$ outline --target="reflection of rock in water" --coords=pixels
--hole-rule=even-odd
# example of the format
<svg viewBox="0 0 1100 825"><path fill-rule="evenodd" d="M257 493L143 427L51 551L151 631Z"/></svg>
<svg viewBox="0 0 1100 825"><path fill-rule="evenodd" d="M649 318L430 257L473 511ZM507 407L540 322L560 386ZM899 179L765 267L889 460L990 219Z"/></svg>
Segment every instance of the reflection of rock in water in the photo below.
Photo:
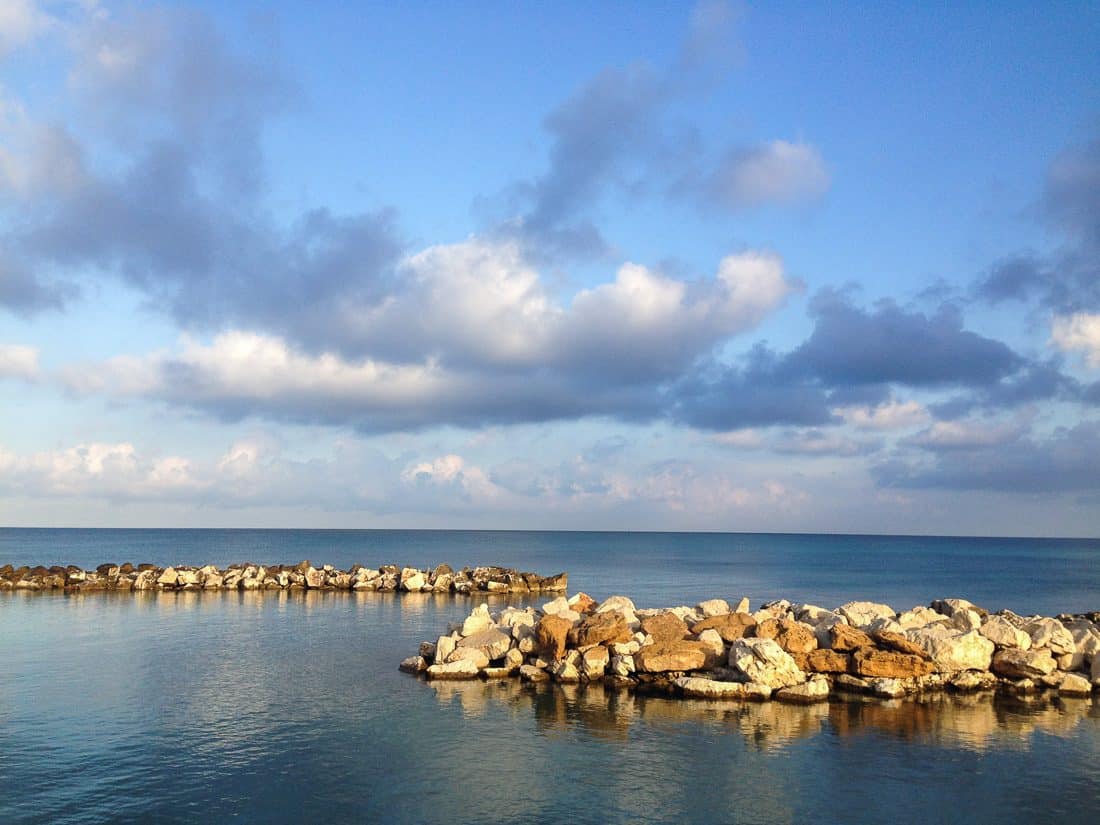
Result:
<svg viewBox="0 0 1100 825"><path fill-rule="evenodd" d="M698 724L741 735L760 749L770 749L826 732L842 737L877 735L974 750L996 747L1026 749L1035 731L1065 738L1086 718L1100 719L1100 706L1091 699L1012 698L990 694L971 695L929 694L917 699L888 701L855 695L846 700L810 705L793 705L771 702L727 702L668 698L607 688L602 685L518 684L513 680L494 681L428 682L442 703L458 703L465 715L478 716L508 708L514 717L533 710L538 731L552 737L580 729L600 739L623 742L636 722L660 726Z"/></svg>
<svg viewBox="0 0 1100 825"><path fill-rule="evenodd" d="M1013 698L988 694L966 696L931 694L917 700L884 702L854 698L850 701L829 703L829 720L832 730L841 737L876 732L896 737L982 750L995 746L999 748L1026 748L1031 735L1037 731L1061 737L1067 736L1087 717L1096 715L1094 703L1089 699L1073 699Z"/></svg>

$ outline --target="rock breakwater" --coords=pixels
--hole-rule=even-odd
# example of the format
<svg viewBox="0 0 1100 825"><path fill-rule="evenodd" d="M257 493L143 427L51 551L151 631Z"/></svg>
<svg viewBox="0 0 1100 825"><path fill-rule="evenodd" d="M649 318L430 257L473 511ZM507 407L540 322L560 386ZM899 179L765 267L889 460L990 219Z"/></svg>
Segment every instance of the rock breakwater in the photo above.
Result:
<svg viewBox="0 0 1100 825"><path fill-rule="evenodd" d="M321 589L357 591L516 594L566 591L568 582L567 573L547 576L496 566L466 568L456 571L446 564L427 569L390 564L374 568L357 564L344 571L331 565L315 566L307 560L294 565L231 564L223 569L213 565L160 567L150 564L103 564L90 571L74 566L0 567L0 591L196 591Z"/></svg>
<svg viewBox="0 0 1100 825"><path fill-rule="evenodd" d="M959 692L997 691L1021 695L1053 690L1062 696L1088 696L1100 687L1100 613L1051 617L1017 615L1005 609L994 614L964 599L944 599L899 612L881 603L850 602L835 609L773 600L752 613L747 598L734 606L721 599L665 609L638 609L626 596L613 596L600 603L581 592L568 599L564 595L535 608L506 607L494 613L482 603L464 620L402 662L400 669L436 680L517 678L527 682L599 682L607 686L711 700L776 700L804 704L824 701L841 692L893 698L944 690Z"/></svg>

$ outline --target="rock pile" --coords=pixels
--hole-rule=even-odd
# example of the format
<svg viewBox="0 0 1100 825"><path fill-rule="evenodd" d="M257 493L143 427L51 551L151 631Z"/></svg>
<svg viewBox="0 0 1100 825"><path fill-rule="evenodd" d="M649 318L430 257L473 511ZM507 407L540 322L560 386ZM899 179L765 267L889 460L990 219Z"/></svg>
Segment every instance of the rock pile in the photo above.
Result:
<svg viewBox="0 0 1100 825"><path fill-rule="evenodd" d="M1007 610L993 614L963 599L942 599L898 613L888 605L853 601L834 610L784 600L771 602L750 613L747 598L734 607L720 599L669 609L639 609L625 596L613 596L600 603L581 592L568 599L563 595L537 609L507 607L495 613L482 603L463 621L401 663L400 669L434 679L519 678L525 681L589 682L675 694L690 698L782 701L809 703L826 700L835 692L853 692L891 698L943 689L965 692L993 689L1021 694L1051 689L1065 696L1088 696L1100 683L1100 614L1021 617Z"/></svg>
<svg viewBox="0 0 1100 825"><path fill-rule="evenodd" d="M316 567L307 560L292 566L277 565L235 564L222 569L213 565L160 567L150 564L103 564L90 571L75 566L25 567L14 568L10 563L0 568L0 590L132 591L264 590L323 589L390 592L429 592L467 594L478 592L505 593L557 592L567 590L567 573L545 576L497 566L466 568L456 572L446 563L429 570L391 565L371 568L356 564L346 571L327 565Z"/></svg>

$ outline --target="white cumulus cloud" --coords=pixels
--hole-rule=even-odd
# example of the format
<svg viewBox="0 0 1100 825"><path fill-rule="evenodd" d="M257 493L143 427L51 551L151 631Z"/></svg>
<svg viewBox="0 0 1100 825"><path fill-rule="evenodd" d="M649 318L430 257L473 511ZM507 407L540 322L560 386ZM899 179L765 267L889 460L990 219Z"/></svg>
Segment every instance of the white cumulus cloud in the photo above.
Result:
<svg viewBox="0 0 1100 825"><path fill-rule="evenodd" d="M1082 312L1067 316L1056 316L1052 323L1051 343L1063 352L1073 351L1081 353L1089 367L1100 367L1100 315Z"/></svg>

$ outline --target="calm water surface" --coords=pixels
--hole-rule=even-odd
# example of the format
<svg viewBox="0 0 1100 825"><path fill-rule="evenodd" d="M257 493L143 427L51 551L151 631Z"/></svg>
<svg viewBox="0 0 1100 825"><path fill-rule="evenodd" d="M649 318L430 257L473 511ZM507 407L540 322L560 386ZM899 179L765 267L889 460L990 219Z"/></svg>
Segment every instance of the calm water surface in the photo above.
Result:
<svg viewBox="0 0 1100 825"><path fill-rule="evenodd" d="M672 701L577 687L526 688L510 683L424 683L396 671L397 662L471 608L471 600L433 595L190 593L117 595L0 594L0 822L245 821L523 822L556 819L574 822L999 822L1085 822L1100 808L1100 710L1092 700L1024 703L989 699L835 703L807 708ZM902 609L940 596L963 595L989 607L1048 613L1100 609L1100 541L741 535L359 531L0 531L0 564L122 561L166 563L295 562L306 556L318 563L502 563L546 573L569 570L572 588L601 597L623 591L642 605L689 603L707 597L793 598L832 606L853 598L875 598Z"/></svg>

